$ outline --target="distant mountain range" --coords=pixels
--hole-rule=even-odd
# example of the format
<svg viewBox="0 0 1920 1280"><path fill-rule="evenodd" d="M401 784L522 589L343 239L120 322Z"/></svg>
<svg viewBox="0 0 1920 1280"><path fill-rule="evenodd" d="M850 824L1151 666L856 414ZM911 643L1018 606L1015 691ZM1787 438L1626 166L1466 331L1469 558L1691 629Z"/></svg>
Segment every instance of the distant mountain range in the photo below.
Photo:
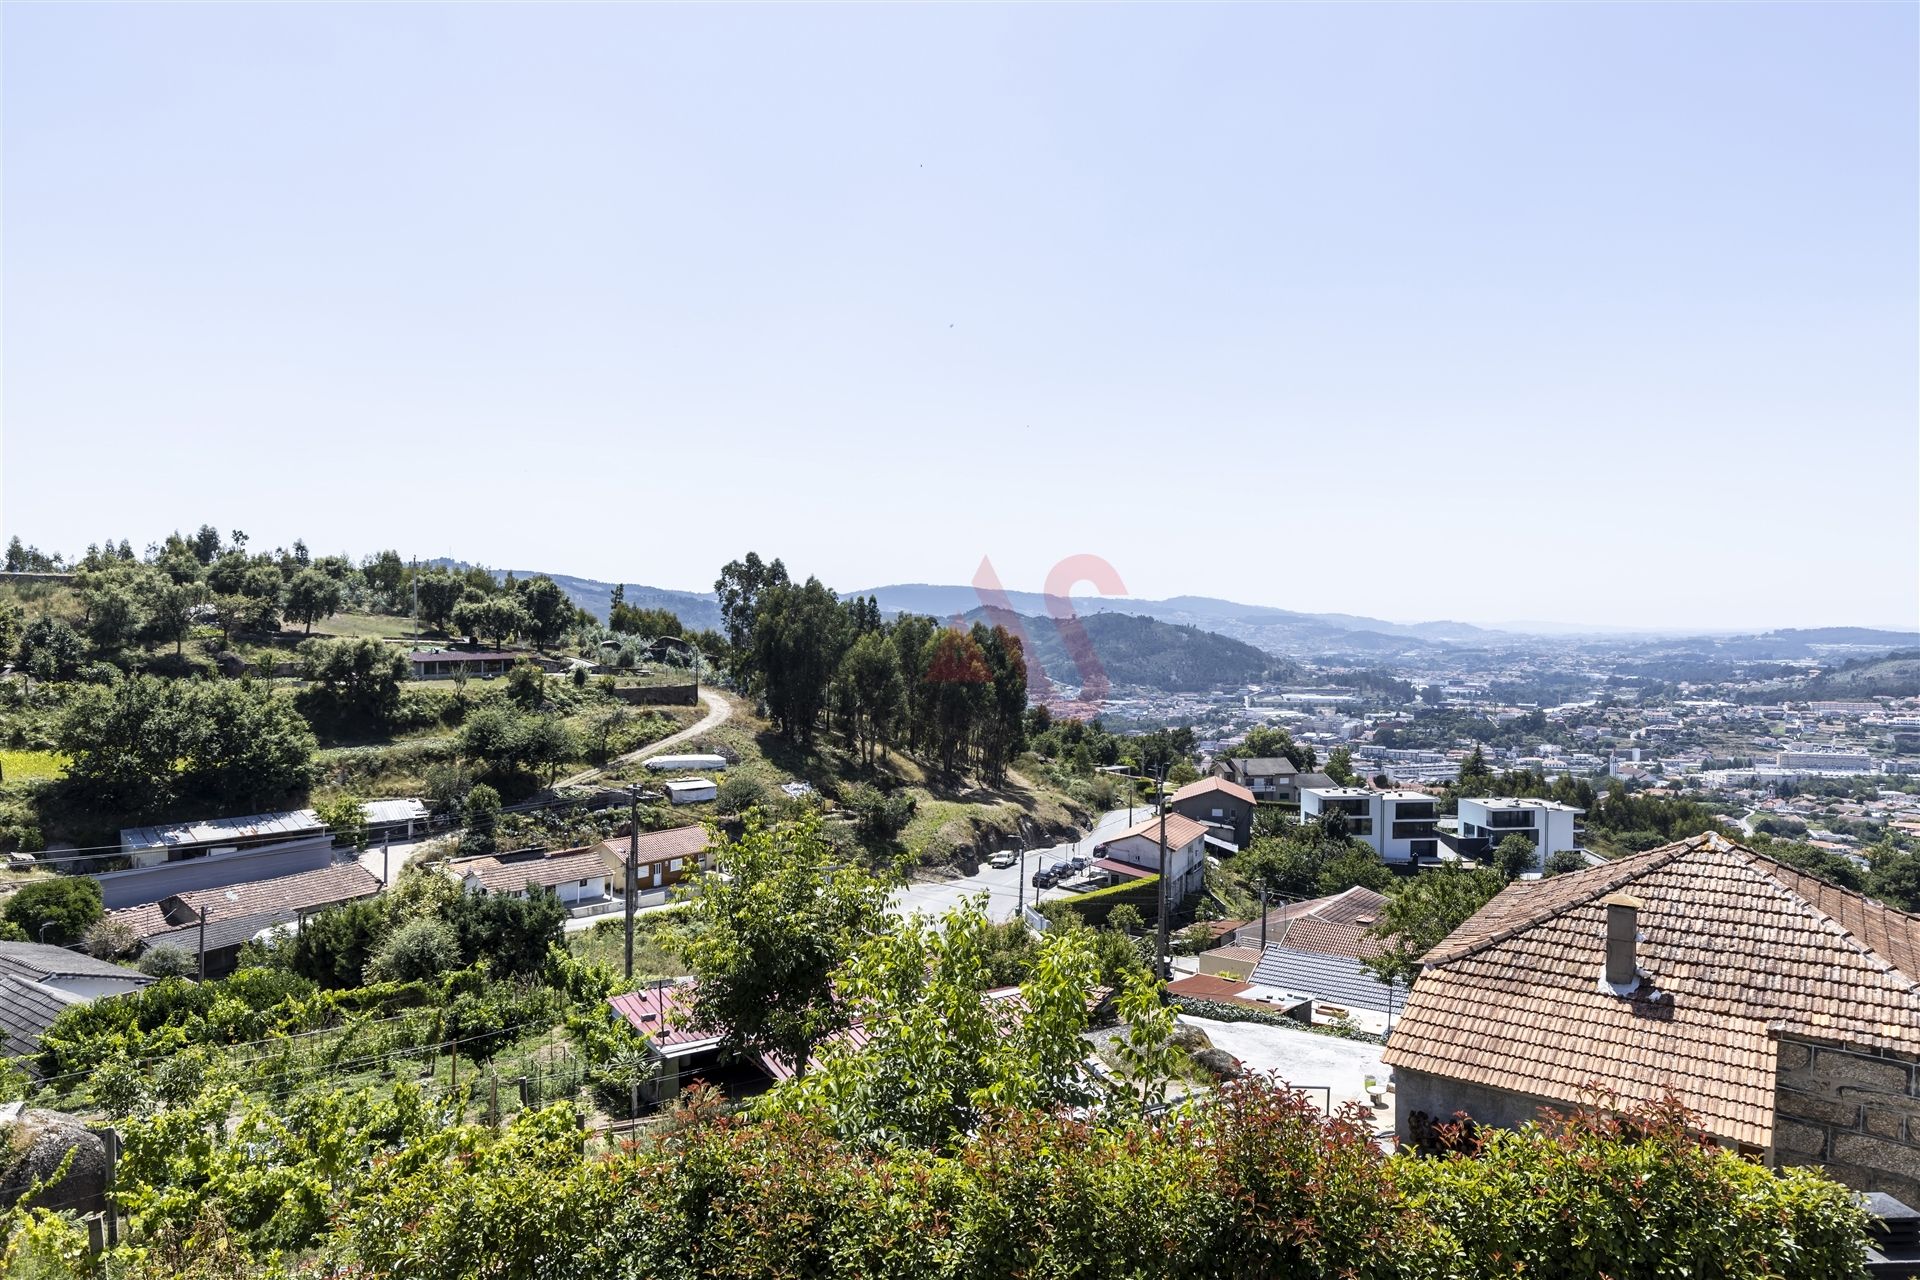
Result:
<svg viewBox="0 0 1920 1280"><path fill-rule="evenodd" d="M1298 665L1238 640L1196 627L1171 624L1136 615L1104 612L1088 614L1079 620L1086 642L1082 651L1113 686L1138 686L1172 692L1195 692L1294 679L1300 673ZM1032 692L1040 692L1031 670L1036 664L1055 687L1081 689L1096 675L1094 666L1081 670L1067 625L1049 616L1018 615L1005 610L978 607L961 616L963 621L1002 625L1022 636L1027 646Z"/></svg>
<svg viewBox="0 0 1920 1280"><path fill-rule="evenodd" d="M1200 596L1163 599L1073 597L1070 610L1089 623L1102 615L1129 616L1167 624L1171 632L1143 631L1129 640L1123 626L1104 633L1125 647L1137 639L1139 646L1125 661L1130 672L1158 671L1166 679L1186 678L1176 654L1188 653L1194 671L1211 672L1248 659L1219 649L1200 659L1194 640L1174 634L1184 628L1223 637L1279 658L1392 665L1393 658L1415 660L1447 649L1645 648L1757 660L1818 658L1920 647L1920 632L1852 627L1777 630L1751 635L1609 634L1560 629L1554 632L1493 629L1455 621L1399 623L1359 615L1303 613ZM913 612L948 620L976 615L985 605L977 588L956 585L893 584L842 595L873 596L886 614ZM721 622L716 595L627 584L625 597L631 604L669 609L692 629L718 628ZM1030 630L1050 674L1056 657L1066 663L1061 683L1076 684L1064 648L1052 652L1059 633L1050 621L1064 602L1040 593L1008 590L1004 601L1017 615L1050 623ZM608 613L613 583L546 571L576 604L604 620ZM1109 671L1116 683L1152 684ZM1148 655L1155 643L1167 651L1157 659ZM542 572L515 569L517 579ZM453 560L433 563L465 568Z"/></svg>

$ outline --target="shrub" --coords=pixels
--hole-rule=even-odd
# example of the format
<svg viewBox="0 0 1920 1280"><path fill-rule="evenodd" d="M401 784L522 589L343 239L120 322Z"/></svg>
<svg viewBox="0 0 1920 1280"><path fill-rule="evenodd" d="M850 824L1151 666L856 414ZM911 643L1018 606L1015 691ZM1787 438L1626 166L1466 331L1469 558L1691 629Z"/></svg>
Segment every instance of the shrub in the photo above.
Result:
<svg viewBox="0 0 1920 1280"><path fill-rule="evenodd" d="M4 918L17 926L33 941L65 946L79 942L86 932L103 914L101 890L97 882L85 876L58 876L51 879L34 881L19 889L5 903Z"/></svg>
<svg viewBox="0 0 1920 1280"><path fill-rule="evenodd" d="M727 774L716 789L716 804L723 813L743 813L766 802L768 789L763 781L754 775L735 771Z"/></svg>
<svg viewBox="0 0 1920 1280"><path fill-rule="evenodd" d="M158 979L189 977L198 972L198 960L196 954L171 944L163 944L149 948L140 958L137 965L141 972Z"/></svg>
<svg viewBox="0 0 1920 1280"><path fill-rule="evenodd" d="M1409 1211L1432 1224L1431 1249L1481 1264L1465 1274L1501 1274L1550 1275L1575 1280L1625 1276L1777 1277L1818 1280L1862 1275L1864 1212L1851 1192L1812 1168L1770 1170L1698 1137L1678 1103L1666 1102L1621 1113L1592 1109L1556 1114L1513 1130L1480 1130L1474 1151L1427 1159L1409 1153L1392 1161L1390 1181Z"/></svg>
<svg viewBox="0 0 1920 1280"><path fill-rule="evenodd" d="M392 932L381 944L367 967L367 975L372 981L401 982L427 979L457 967L460 962L459 942L452 928L441 920L423 918L410 921Z"/></svg>

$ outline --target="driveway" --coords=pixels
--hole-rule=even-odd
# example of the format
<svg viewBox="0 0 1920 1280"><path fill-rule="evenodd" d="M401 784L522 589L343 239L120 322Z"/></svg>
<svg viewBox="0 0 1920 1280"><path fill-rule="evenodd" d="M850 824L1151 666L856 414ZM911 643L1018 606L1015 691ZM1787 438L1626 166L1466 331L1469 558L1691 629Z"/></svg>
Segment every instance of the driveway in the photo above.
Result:
<svg viewBox="0 0 1920 1280"><path fill-rule="evenodd" d="M1024 876L1019 862L1008 868L996 869L983 864L971 875L928 873L925 878L912 881L894 894L893 907L904 913L942 914L968 897L986 892L988 917L997 922L1013 919L1022 903L1031 907L1037 900L1071 899L1080 895L1057 887L1038 892L1031 886L1031 876L1040 869L1075 855L1092 857L1094 845L1126 828L1129 810L1118 810L1102 815L1090 833L1077 840L1026 852ZM1136 820L1144 820L1147 811L1142 807L1133 811Z"/></svg>
<svg viewBox="0 0 1920 1280"><path fill-rule="evenodd" d="M1309 1092L1316 1105L1322 1105L1329 1095L1335 1109L1343 1102L1356 1102L1375 1111L1375 1129L1392 1128L1391 1093L1386 1108L1373 1108L1364 1091L1364 1078L1370 1074L1383 1083L1391 1076L1381 1061L1382 1045L1250 1022L1228 1022L1180 1014L1178 1022L1203 1029L1215 1046L1237 1057L1251 1073L1273 1072L1280 1081Z"/></svg>
<svg viewBox="0 0 1920 1280"><path fill-rule="evenodd" d="M635 751L615 758L602 767L590 769L554 784L561 787L590 783L608 769L618 765L639 761L694 739L727 721L732 713L732 706L725 696L709 688L702 688L699 695L708 708L707 715L692 725Z"/></svg>

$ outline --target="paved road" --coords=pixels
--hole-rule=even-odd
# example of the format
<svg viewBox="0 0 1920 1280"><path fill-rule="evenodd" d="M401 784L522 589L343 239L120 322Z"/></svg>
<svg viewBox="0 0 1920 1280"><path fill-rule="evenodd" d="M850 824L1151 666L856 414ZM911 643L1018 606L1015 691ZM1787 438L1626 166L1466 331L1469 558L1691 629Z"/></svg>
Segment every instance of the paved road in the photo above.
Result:
<svg viewBox="0 0 1920 1280"><path fill-rule="evenodd" d="M1036 892L1031 883L1031 876L1042 868L1074 855L1092 856L1094 844L1126 828L1129 811L1122 809L1102 815L1090 833L1078 840L1028 852L1025 861L1026 890L1021 894L1022 874L1018 861L1012 868L996 869L983 865L972 875L932 876L911 883L895 893L892 905L904 913L919 912L936 917L970 896L987 893L989 918L1000 922L1014 917L1022 901L1031 906L1036 900ZM1079 896L1057 887L1038 892L1040 899L1049 900ZM1144 820L1147 810L1141 807L1132 811L1136 820Z"/></svg>
<svg viewBox="0 0 1920 1280"><path fill-rule="evenodd" d="M589 783L608 769L618 765L642 760L693 739L724 723L732 715L732 705L725 696L711 689L702 688L699 695L709 709L706 716L689 727L637 750L615 758L605 766L588 770L560 781L556 786L561 787Z"/></svg>
<svg viewBox="0 0 1920 1280"><path fill-rule="evenodd" d="M358 864L386 885L397 879L406 863L426 845L426 840L405 843L395 842L383 852L382 846L376 842L357 855Z"/></svg>

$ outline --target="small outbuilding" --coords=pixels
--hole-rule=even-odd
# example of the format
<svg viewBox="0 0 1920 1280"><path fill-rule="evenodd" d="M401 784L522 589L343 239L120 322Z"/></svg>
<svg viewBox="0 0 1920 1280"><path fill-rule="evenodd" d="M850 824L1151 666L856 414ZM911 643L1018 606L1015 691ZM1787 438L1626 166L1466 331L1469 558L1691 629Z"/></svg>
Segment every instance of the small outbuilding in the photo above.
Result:
<svg viewBox="0 0 1920 1280"><path fill-rule="evenodd" d="M717 784L705 777L671 781L663 784L672 804L681 805L715 801L717 797Z"/></svg>

